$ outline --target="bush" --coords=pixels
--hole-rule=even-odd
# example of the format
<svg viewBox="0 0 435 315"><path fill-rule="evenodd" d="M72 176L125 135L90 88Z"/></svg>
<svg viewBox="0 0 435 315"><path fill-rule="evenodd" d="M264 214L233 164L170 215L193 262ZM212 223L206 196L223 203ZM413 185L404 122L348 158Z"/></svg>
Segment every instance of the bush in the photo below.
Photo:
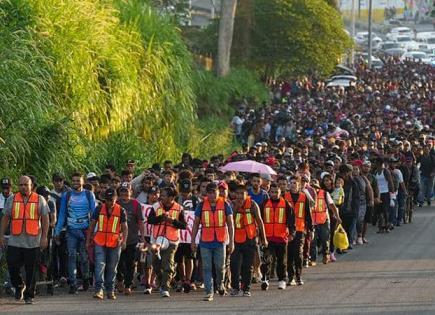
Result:
<svg viewBox="0 0 435 315"><path fill-rule="evenodd" d="M248 98L250 104L258 104L268 100L269 96L266 87L258 80L253 72L242 68L232 70L228 76L222 78L216 77L212 72L197 70L194 77L195 86L195 94L197 95L198 111L200 117L207 117L213 115L230 117L234 112L234 106Z"/></svg>

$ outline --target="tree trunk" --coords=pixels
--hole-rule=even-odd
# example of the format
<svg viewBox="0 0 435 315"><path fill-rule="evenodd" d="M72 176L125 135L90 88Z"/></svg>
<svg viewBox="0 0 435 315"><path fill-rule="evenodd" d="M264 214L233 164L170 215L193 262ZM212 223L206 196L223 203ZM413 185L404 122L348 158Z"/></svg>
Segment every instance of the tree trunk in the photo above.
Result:
<svg viewBox="0 0 435 315"><path fill-rule="evenodd" d="M218 53L217 68L217 72L218 76L223 76L227 75L230 71L230 61L232 41L233 36L234 22L237 3L237 0L222 0L221 11L221 17L219 25Z"/></svg>

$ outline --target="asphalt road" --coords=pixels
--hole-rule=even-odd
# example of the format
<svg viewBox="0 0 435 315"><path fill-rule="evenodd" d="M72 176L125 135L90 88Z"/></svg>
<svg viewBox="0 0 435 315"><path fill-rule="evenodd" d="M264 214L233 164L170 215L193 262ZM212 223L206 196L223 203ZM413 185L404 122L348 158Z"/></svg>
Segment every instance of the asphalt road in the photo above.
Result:
<svg viewBox="0 0 435 315"><path fill-rule="evenodd" d="M304 269L305 285L281 291L277 290L277 283L273 282L270 289L266 292L259 291L259 285L255 285L251 298L237 297L215 297L214 302L205 302L201 300L203 292L196 292L188 294L173 293L171 299L161 299L157 293L147 297L139 291L128 297L121 296L115 301L97 301L92 298L92 292L80 293L77 297L58 292L53 297L39 296L35 305L24 305L9 298L0 298L0 313L5 314L222 314L317 314L392 314L397 315L406 314L435 314L435 208L418 208L414 223L397 228L388 235L377 235L374 228L370 229L369 244L359 246L350 253L340 256L338 262Z"/></svg>

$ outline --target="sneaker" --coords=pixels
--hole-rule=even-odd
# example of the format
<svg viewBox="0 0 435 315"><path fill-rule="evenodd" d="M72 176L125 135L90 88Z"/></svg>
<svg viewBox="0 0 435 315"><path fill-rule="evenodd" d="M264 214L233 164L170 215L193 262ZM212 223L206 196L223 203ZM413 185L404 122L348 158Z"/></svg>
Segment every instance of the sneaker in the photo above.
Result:
<svg viewBox="0 0 435 315"><path fill-rule="evenodd" d="M261 285L261 289L265 291L266 290L267 290L269 286L269 282L266 280L264 281L263 281Z"/></svg>
<svg viewBox="0 0 435 315"><path fill-rule="evenodd" d="M230 296L235 297L239 295L240 294L240 290L236 289L231 289L230 292Z"/></svg>
<svg viewBox="0 0 435 315"><path fill-rule="evenodd" d="M34 299L29 297L28 297L26 298L25 299L25 304L31 305L34 304Z"/></svg>
<svg viewBox="0 0 435 315"><path fill-rule="evenodd" d="M244 291L243 293L243 297L251 297L251 292L249 291Z"/></svg>
<svg viewBox="0 0 435 315"><path fill-rule="evenodd" d="M296 286L297 285L295 280L293 279L291 279L288 284L290 286Z"/></svg>
<svg viewBox="0 0 435 315"><path fill-rule="evenodd" d="M118 281L117 285L116 286L116 287L118 291L118 293L123 293L125 288L123 281Z"/></svg>
<svg viewBox="0 0 435 315"><path fill-rule="evenodd" d="M358 237L357 239L357 243L358 245L362 245L363 244L363 240L362 237Z"/></svg>
<svg viewBox="0 0 435 315"><path fill-rule="evenodd" d="M144 289L144 294L150 295L152 292L152 288L150 287L148 287Z"/></svg>
<svg viewBox="0 0 435 315"><path fill-rule="evenodd" d="M224 296L226 293L226 291L224 287L220 287L222 288L218 289L218 292L220 296Z"/></svg>
<svg viewBox="0 0 435 315"><path fill-rule="evenodd" d="M278 289L283 290L287 289L286 288L286 282L282 280L278 282Z"/></svg>
<svg viewBox="0 0 435 315"><path fill-rule="evenodd" d="M308 260L304 260L303 265L306 269L307 268L309 267L309 263Z"/></svg>
<svg viewBox="0 0 435 315"><path fill-rule="evenodd" d="M187 281L186 281L182 284L184 293L189 293L191 289L191 284Z"/></svg>
<svg viewBox="0 0 435 315"><path fill-rule="evenodd" d="M183 292L183 287L182 283L178 283L176 287L176 292Z"/></svg>
<svg viewBox="0 0 435 315"><path fill-rule="evenodd" d="M62 277L59 279L59 283L61 287L65 286L67 284L67 280L66 277Z"/></svg>
<svg viewBox="0 0 435 315"><path fill-rule="evenodd" d="M69 289L69 294L77 294L78 292L77 286L73 285L71 285Z"/></svg>
<svg viewBox="0 0 435 315"><path fill-rule="evenodd" d="M325 255L323 258L323 264L328 264L326 263L330 262L330 258L329 255Z"/></svg>
<svg viewBox="0 0 435 315"><path fill-rule="evenodd" d="M206 294L203 299L203 301L213 301L213 293L208 293L210 294Z"/></svg>
<svg viewBox="0 0 435 315"><path fill-rule="evenodd" d="M356 241L354 240L352 243L353 247L354 246L356 245Z"/></svg>
<svg viewBox="0 0 435 315"><path fill-rule="evenodd" d="M104 295L102 290L99 291L94 293L96 294L93 295L93 298L102 300L104 299Z"/></svg>
<svg viewBox="0 0 435 315"><path fill-rule="evenodd" d="M309 260L308 265L312 267L316 266L316 262L314 261L310 261Z"/></svg>
<svg viewBox="0 0 435 315"><path fill-rule="evenodd" d="M23 299L23 294L26 288L26 287L24 284L20 287L15 288L15 299L19 301Z"/></svg>
<svg viewBox="0 0 435 315"><path fill-rule="evenodd" d="M86 291L84 292L88 291L90 284L90 283L89 279L84 279L83 281L82 288L83 286L83 291Z"/></svg>
<svg viewBox="0 0 435 315"><path fill-rule="evenodd" d="M124 294L127 295L131 295L132 291L131 288L127 287L126 289L125 287Z"/></svg>
<svg viewBox="0 0 435 315"><path fill-rule="evenodd" d="M162 298L165 297L170 297L169 291L165 290L162 290L161 292L161 296Z"/></svg>
<svg viewBox="0 0 435 315"><path fill-rule="evenodd" d="M302 279L298 279L296 282L297 286L302 286L304 283Z"/></svg>
<svg viewBox="0 0 435 315"><path fill-rule="evenodd" d="M363 238L363 242L364 244L368 244L370 242L365 238Z"/></svg>
<svg viewBox="0 0 435 315"><path fill-rule="evenodd" d="M330 261L332 262L336 262L337 260L334 253L330 253Z"/></svg>
<svg viewBox="0 0 435 315"><path fill-rule="evenodd" d="M196 283L190 283L190 290L194 291L198 289L197 288L195 284Z"/></svg>
<svg viewBox="0 0 435 315"><path fill-rule="evenodd" d="M110 292L108 293L107 294L107 298L110 300L116 300L116 296L114 292Z"/></svg>

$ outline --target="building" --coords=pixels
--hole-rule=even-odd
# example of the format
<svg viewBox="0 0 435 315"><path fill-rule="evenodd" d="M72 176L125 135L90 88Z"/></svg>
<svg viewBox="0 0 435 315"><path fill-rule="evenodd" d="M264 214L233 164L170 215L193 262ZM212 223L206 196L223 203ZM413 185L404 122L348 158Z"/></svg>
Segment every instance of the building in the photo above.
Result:
<svg viewBox="0 0 435 315"><path fill-rule="evenodd" d="M189 0L190 16L190 25L193 26L203 27L207 26L210 22L212 20L218 16L220 12L221 6L221 0Z"/></svg>

